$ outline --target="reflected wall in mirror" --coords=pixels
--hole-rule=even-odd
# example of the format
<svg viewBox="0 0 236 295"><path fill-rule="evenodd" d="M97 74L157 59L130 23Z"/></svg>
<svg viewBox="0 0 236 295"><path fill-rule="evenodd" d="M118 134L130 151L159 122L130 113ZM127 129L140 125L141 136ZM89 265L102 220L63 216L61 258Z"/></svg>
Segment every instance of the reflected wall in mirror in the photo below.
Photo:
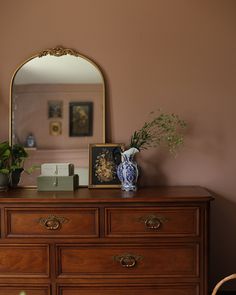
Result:
<svg viewBox="0 0 236 295"><path fill-rule="evenodd" d="M39 165L46 162L69 162L74 164L78 171L85 171L88 166L88 145L92 143L105 143L105 91L104 78L99 68L93 61L71 49L67 49L60 47L46 50L32 57L23 63L14 73L11 84L11 106L10 115L11 119L10 136L11 143L19 143L24 145L28 151L29 155L29 159L26 163L26 167L34 164ZM36 173L32 175L23 177L21 185L26 186L36 185ZM84 185L87 185L86 180L84 180Z"/></svg>

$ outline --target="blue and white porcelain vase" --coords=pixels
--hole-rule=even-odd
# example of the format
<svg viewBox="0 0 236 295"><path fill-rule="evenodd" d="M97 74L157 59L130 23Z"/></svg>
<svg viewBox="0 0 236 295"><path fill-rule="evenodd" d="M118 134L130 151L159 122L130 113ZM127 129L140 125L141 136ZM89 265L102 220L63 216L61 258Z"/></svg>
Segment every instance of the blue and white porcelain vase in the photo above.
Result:
<svg viewBox="0 0 236 295"><path fill-rule="evenodd" d="M26 139L25 146L31 148L36 147L36 141L34 136L31 132L27 137Z"/></svg>
<svg viewBox="0 0 236 295"><path fill-rule="evenodd" d="M137 189L138 169L137 164L134 160L134 156L139 150L135 148L130 148L130 149L122 153L121 152L121 157L122 161L119 165L117 169L117 173L118 177L121 182L121 189L125 191L136 191Z"/></svg>

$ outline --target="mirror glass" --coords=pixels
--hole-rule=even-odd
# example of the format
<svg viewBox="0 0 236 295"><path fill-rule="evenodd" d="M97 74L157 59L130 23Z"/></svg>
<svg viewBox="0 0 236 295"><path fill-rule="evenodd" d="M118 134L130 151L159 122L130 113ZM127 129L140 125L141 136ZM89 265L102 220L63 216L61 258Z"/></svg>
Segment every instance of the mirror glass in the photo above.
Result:
<svg viewBox="0 0 236 295"><path fill-rule="evenodd" d="M105 143L105 89L103 76L97 65L87 58L70 49L59 48L45 51L31 58L16 70L12 80L11 89L11 142L23 144L27 150L29 157L25 163L26 168L32 165L39 165L43 163L61 162L66 163L73 163L79 171L82 186L87 184L88 160L88 145L91 143ZM21 185L26 186L36 185L36 179L37 173L29 176L23 175Z"/></svg>

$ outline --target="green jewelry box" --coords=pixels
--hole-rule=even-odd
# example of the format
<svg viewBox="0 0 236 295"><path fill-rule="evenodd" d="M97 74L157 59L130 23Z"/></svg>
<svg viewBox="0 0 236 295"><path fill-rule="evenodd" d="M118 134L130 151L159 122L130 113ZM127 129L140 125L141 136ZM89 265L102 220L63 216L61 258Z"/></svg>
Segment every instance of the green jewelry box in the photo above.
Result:
<svg viewBox="0 0 236 295"><path fill-rule="evenodd" d="M70 176L43 176L41 175L37 177L37 183L38 191L73 191L78 188L79 182L79 178L77 174Z"/></svg>

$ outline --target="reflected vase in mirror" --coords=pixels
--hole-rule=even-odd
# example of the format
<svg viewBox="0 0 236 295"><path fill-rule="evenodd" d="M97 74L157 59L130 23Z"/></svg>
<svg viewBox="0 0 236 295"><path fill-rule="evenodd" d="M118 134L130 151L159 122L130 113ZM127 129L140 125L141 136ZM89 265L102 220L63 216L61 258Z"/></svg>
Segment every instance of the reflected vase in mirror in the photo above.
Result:
<svg viewBox="0 0 236 295"><path fill-rule="evenodd" d="M34 136L31 132L27 137L25 143L25 147L31 148L36 147L36 141Z"/></svg>
<svg viewBox="0 0 236 295"><path fill-rule="evenodd" d="M122 161L119 165L117 169L117 173L118 177L121 182L121 189L125 191L136 191L137 189L137 182L139 173L137 164L134 158L135 154L140 151L139 150L135 148L131 148L126 151L122 153L121 154Z"/></svg>

